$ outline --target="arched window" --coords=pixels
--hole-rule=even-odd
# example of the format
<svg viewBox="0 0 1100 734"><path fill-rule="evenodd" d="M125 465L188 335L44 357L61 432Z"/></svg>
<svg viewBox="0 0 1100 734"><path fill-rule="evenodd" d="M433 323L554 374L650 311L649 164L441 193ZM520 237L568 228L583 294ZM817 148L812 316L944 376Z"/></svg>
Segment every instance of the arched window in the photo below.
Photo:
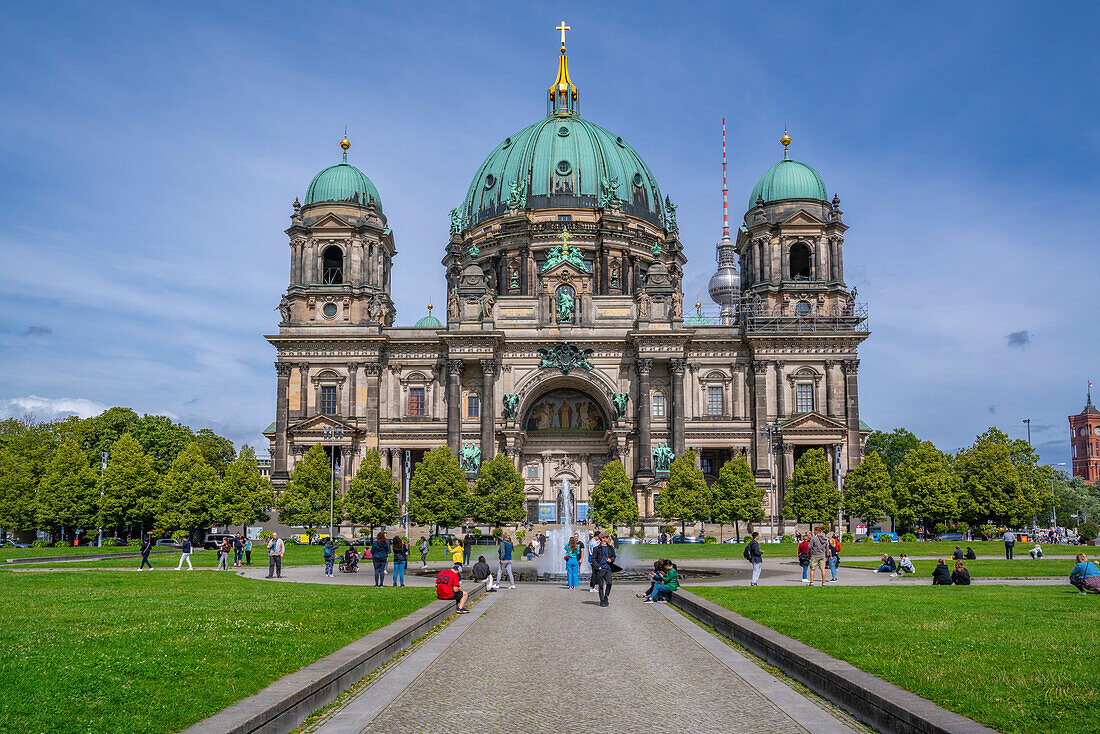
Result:
<svg viewBox="0 0 1100 734"><path fill-rule="evenodd" d="M805 243L795 243L790 250L790 275L793 280L810 280L812 275L811 268L811 254L810 249Z"/></svg>
<svg viewBox="0 0 1100 734"><path fill-rule="evenodd" d="M322 282L325 284L338 284L344 282L343 267L343 254L339 247L332 245L324 250L322 258L323 270L323 275Z"/></svg>

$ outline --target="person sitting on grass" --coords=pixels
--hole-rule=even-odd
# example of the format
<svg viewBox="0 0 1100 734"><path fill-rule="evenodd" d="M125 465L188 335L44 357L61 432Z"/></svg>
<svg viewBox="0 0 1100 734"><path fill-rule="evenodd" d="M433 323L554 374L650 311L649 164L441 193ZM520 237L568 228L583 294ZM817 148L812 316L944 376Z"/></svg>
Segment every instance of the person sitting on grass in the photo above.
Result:
<svg viewBox="0 0 1100 734"><path fill-rule="evenodd" d="M1085 594L1089 592L1100 593L1100 570L1095 563L1089 561L1086 555L1082 553L1076 556L1076 564L1071 571L1069 579L1071 584L1077 588L1080 594Z"/></svg>
<svg viewBox="0 0 1100 734"><path fill-rule="evenodd" d="M443 600L456 600L458 614L465 614L469 611L464 608L469 594L461 589L461 582L458 573L451 569L444 569L437 574L436 580L437 598Z"/></svg>
<svg viewBox="0 0 1100 734"><path fill-rule="evenodd" d="M940 558L937 566L932 575L932 581L933 585L951 585L952 583L951 571L946 564L945 559Z"/></svg>
<svg viewBox="0 0 1100 734"><path fill-rule="evenodd" d="M670 560L666 560L664 564L663 575L659 583L655 583L651 594L645 599L643 603L667 603L667 596L673 592L678 588L678 573L675 564Z"/></svg>
<svg viewBox="0 0 1100 734"><path fill-rule="evenodd" d="M899 576L903 576L906 574L915 574L916 572L915 566L905 553L901 553L899 557L900 559L898 563L896 572L891 574L892 577Z"/></svg>
<svg viewBox="0 0 1100 734"><path fill-rule="evenodd" d="M969 545L966 550L965 559L968 560L976 560L976 555L972 549Z"/></svg>
<svg viewBox="0 0 1100 734"><path fill-rule="evenodd" d="M1029 555L1030 555L1032 559L1043 559L1043 552L1040 545L1036 543L1035 547L1029 551Z"/></svg>
<svg viewBox="0 0 1100 734"><path fill-rule="evenodd" d="M970 574L961 561L956 561L954 570L951 575L951 580L954 585L970 585L971 581Z"/></svg>
<svg viewBox="0 0 1100 734"><path fill-rule="evenodd" d="M964 554L960 546L957 545L953 552L953 560L961 560L964 558Z"/></svg>
<svg viewBox="0 0 1100 734"><path fill-rule="evenodd" d="M879 573L895 573L897 569L897 565L894 559L887 554L883 554L881 561L882 565L875 571Z"/></svg>

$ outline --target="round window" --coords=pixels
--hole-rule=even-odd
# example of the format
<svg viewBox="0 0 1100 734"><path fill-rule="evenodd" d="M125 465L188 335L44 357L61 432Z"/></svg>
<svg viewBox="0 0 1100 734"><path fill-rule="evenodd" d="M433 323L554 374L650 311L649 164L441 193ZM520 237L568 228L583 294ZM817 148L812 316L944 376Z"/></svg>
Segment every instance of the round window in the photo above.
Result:
<svg viewBox="0 0 1100 734"><path fill-rule="evenodd" d="M634 185L638 187L641 187L643 183L643 178L640 173L635 173L632 180Z"/></svg>
<svg viewBox="0 0 1100 734"><path fill-rule="evenodd" d="M617 137L616 140L617 145L618 145L625 148L625 143L622 137Z"/></svg>
<svg viewBox="0 0 1100 734"><path fill-rule="evenodd" d="M331 319L336 317L338 310L337 304L329 302L325 304L322 309L322 312L325 318Z"/></svg>
<svg viewBox="0 0 1100 734"><path fill-rule="evenodd" d="M484 185L486 189L490 189L494 187L497 180L494 174L491 173L486 176Z"/></svg>
<svg viewBox="0 0 1100 734"><path fill-rule="evenodd" d="M568 175L571 171L571 164L565 160L561 160L557 165L557 172L561 175Z"/></svg>
<svg viewBox="0 0 1100 734"><path fill-rule="evenodd" d="M510 146L512 142L510 137L507 137L504 141L502 145L502 148L506 148Z"/></svg>
<svg viewBox="0 0 1100 734"><path fill-rule="evenodd" d="M1094 434L1098 436L1100 436L1100 427L1096 427L1095 429L1094 427Z"/></svg>
<svg viewBox="0 0 1100 734"><path fill-rule="evenodd" d="M558 128L557 133L559 136L564 137L568 136L571 133L568 127L563 125Z"/></svg>
<svg viewBox="0 0 1100 734"><path fill-rule="evenodd" d="M796 305L796 314L799 316L808 316L811 310L811 306L809 302L804 300L800 300Z"/></svg>

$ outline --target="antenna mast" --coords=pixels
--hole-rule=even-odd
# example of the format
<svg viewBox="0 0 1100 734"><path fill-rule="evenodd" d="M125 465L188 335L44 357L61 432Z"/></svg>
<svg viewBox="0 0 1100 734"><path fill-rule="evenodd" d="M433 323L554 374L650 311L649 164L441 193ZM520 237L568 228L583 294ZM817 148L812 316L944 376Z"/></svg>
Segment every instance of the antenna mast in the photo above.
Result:
<svg viewBox="0 0 1100 734"><path fill-rule="evenodd" d="M723 240L729 240L728 208L727 168L726 145L726 121L724 117L722 120L722 160L723 182Z"/></svg>

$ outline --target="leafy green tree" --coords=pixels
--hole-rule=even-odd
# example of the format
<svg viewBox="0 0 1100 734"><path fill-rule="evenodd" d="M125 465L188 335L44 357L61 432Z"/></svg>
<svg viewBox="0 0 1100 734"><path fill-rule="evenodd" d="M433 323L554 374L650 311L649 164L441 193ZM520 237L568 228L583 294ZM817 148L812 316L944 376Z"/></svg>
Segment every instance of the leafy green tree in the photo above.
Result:
<svg viewBox="0 0 1100 734"><path fill-rule="evenodd" d="M379 452L372 448L362 460L355 476L350 484L344 500L344 509L347 519L353 524L369 526L372 535L375 526L386 526L395 521L399 513L398 497L399 487L391 472L382 468Z"/></svg>
<svg viewBox="0 0 1100 734"><path fill-rule="evenodd" d="M920 441L913 433L903 428L897 428L890 433L879 431L872 432L868 437L865 444L865 451L868 455L872 452L878 453L882 459L893 481L896 468L907 453L920 445Z"/></svg>
<svg viewBox="0 0 1100 734"><path fill-rule="evenodd" d="M198 431L195 437L199 445L205 460L220 476L224 476L227 469L237 456L231 441L214 433L211 429L205 428Z"/></svg>
<svg viewBox="0 0 1100 734"><path fill-rule="evenodd" d="M194 436L190 428L174 422L164 416L144 415L131 425L129 432L141 444L143 449L153 460L158 475L164 475L169 469L177 455L192 443Z"/></svg>
<svg viewBox="0 0 1100 734"><path fill-rule="evenodd" d="M886 515L893 516L896 512L890 476L887 466L877 451L871 451L855 469L848 472L844 478L843 505L846 514L865 519L869 525L879 522Z"/></svg>
<svg viewBox="0 0 1100 734"><path fill-rule="evenodd" d="M115 528L136 523L143 517L154 513L158 498L157 489L157 479L152 459L145 454L137 441L127 433L123 433L111 446L108 462L101 479L102 497L100 504L101 525L105 528Z"/></svg>
<svg viewBox="0 0 1100 734"><path fill-rule="evenodd" d="M494 458L481 464L478 479L473 488L471 503L471 514L478 521L499 527L504 524L522 521L526 514L523 478L516 469L511 459L503 454L497 454Z"/></svg>
<svg viewBox="0 0 1100 734"><path fill-rule="evenodd" d="M434 524L446 528L456 527L465 519L470 501L469 487L465 474L457 458L447 446L442 446L425 453L423 460L416 465L410 483L408 509L410 521L419 524Z"/></svg>
<svg viewBox="0 0 1100 734"><path fill-rule="evenodd" d="M73 439L66 439L54 452L40 481L36 500L36 520L40 527L49 528L62 527L62 541L65 537L64 528L88 528L96 525L98 495L96 472L88 465L86 455Z"/></svg>
<svg viewBox="0 0 1100 734"><path fill-rule="evenodd" d="M227 465L219 485L217 505L218 525L240 525L246 533L249 526L269 519L269 512L275 504L273 490L269 481L260 473L254 450L248 445L244 445L234 461Z"/></svg>
<svg viewBox="0 0 1100 734"><path fill-rule="evenodd" d="M921 521L926 529L932 529L936 522L943 522L956 516L958 512L957 499L958 481L952 470L949 457L937 449L930 441L926 441L905 455L896 470L894 493L898 519L905 528Z"/></svg>
<svg viewBox="0 0 1100 734"><path fill-rule="evenodd" d="M113 453L114 444L120 439L122 435L128 433L133 426L139 419L136 413L132 409L121 407L112 407L99 415L82 421L82 437L81 442L88 454L90 464L96 467L99 463L103 452Z"/></svg>
<svg viewBox="0 0 1100 734"><path fill-rule="evenodd" d="M657 498L656 511L660 517L668 519L675 518L681 520L681 534L685 533L686 522L704 521L709 519L710 503L710 490L703 477L701 470L695 466L695 453L689 450L672 460L666 486Z"/></svg>
<svg viewBox="0 0 1100 734"><path fill-rule="evenodd" d="M757 485L745 456L741 455L733 458L725 463L720 469L718 477L711 487L712 507L712 519L722 524L734 524L736 537L741 538L739 523L743 521L750 523L761 522L764 518L763 501L766 489Z"/></svg>
<svg viewBox="0 0 1100 734"><path fill-rule="evenodd" d="M808 449L796 462L792 475L787 487L784 500L784 516L795 517L801 522L816 523L827 522L837 517L841 503L841 497L831 477L830 465L822 448Z"/></svg>
<svg viewBox="0 0 1100 734"><path fill-rule="evenodd" d="M638 521L639 517L638 505L631 488L631 484L620 461L616 460L607 464L601 469L598 482L591 492L589 511L590 518L599 526L612 527L616 525L633 527Z"/></svg>
<svg viewBox="0 0 1100 734"><path fill-rule="evenodd" d="M959 516L970 524L977 525L988 520L1001 525L1018 526L1029 522L1033 516L1048 514L1053 501L1049 487L1049 473L1038 466L1038 457L1025 441L1011 439L997 428L992 427L978 437L971 446L959 452L954 462L954 469L961 483L959 502Z"/></svg>
<svg viewBox="0 0 1100 734"><path fill-rule="evenodd" d="M288 483L276 503L280 522L290 526L307 528L310 538L314 536L313 529L328 526L330 519L330 497L332 501L331 517L337 523L343 514L341 499L338 492L330 495L332 476L330 458L321 445L316 443L295 467Z"/></svg>
<svg viewBox="0 0 1100 734"><path fill-rule="evenodd" d="M1075 527L1078 523L1083 510L1086 517L1100 517L1100 489L1086 482L1080 477L1070 477L1064 472L1058 472L1053 482L1054 494L1056 499L1055 512L1057 525L1061 527Z"/></svg>
<svg viewBox="0 0 1100 734"><path fill-rule="evenodd" d="M193 441L175 456L166 473L161 476L158 485L159 494L156 512L156 521L163 529L180 529L193 532L211 519L212 509L217 501L218 477L214 469L207 464L197 443Z"/></svg>

